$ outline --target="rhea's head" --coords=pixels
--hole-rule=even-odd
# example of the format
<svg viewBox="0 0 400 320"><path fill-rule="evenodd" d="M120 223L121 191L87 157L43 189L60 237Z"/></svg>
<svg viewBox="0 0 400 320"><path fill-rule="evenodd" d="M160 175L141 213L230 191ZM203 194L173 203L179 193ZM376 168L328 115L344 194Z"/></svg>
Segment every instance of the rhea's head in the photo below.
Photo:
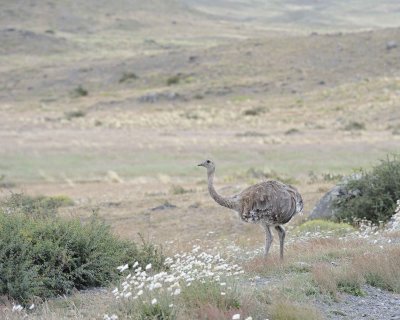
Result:
<svg viewBox="0 0 400 320"><path fill-rule="evenodd" d="M215 169L215 165L213 161L211 160L205 160L205 161L199 164L198 165L198 166L202 166L206 168L207 168L208 173L209 172L213 172Z"/></svg>

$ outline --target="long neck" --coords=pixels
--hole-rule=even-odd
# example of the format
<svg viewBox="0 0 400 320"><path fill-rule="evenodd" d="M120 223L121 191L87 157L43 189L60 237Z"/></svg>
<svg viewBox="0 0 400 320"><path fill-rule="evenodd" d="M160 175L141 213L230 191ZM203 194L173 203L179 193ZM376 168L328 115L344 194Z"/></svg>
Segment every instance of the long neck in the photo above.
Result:
<svg viewBox="0 0 400 320"><path fill-rule="evenodd" d="M222 206L232 209L235 209L236 206L234 201L230 199L224 197L219 194L218 194L213 185L215 173L215 169L207 172L208 178L208 189L211 196L216 202Z"/></svg>

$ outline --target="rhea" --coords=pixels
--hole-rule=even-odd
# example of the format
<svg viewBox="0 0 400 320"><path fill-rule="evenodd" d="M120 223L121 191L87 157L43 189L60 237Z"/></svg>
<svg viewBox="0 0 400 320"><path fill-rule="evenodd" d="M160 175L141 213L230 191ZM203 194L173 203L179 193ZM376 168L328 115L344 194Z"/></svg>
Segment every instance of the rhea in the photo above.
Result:
<svg viewBox="0 0 400 320"><path fill-rule="evenodd" d="M274 227L278 234L280 242L280 257L283 261L285 231L282 226L291 220L294 215L302 211L303 207L303 201L301 196L297 189L290 185L285 184L278 181L271 180L263 181L248 187L238 194L230 197L224 197L217 193L214 187L215 166L214 162L210 160L206 160L198 165L207 168L208 186L209 192L212 198L220 205L236 211L241 219L246 222L259 224L265 229L265 245L264 256L267 257L273 238L270 227Z"/></svg>

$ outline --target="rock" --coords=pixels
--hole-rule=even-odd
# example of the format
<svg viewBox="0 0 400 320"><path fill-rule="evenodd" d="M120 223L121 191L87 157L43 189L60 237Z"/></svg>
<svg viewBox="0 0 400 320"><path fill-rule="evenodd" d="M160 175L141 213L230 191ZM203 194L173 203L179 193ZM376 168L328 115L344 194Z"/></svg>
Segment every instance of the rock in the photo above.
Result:
<svg viewBox="0 0 400 320"><path fill-rule="evenodd" d="M400 231L400 200L398 200L397 203L397 208L395 211L395 213L391 218L388 223L387 222L386 229L389 231Z"/></svg>
<svg viewBox="0 0 400 320"><path fill-rule="evenodd" d="M171 209L176 208L176 206L172 204L167 201L165 203L159 206L152 208L151 207L151 211L163 210L167 209Z"/></svg>
<svg viewBox="0 0 400 320"><path fill-rule="evenodd" d="M387 50L391 50L397 48L397 46L398 46L396 41L390 40L392 41L388 41L386 44L386 48Z"/></svg>
<svg viewBox="0 0 400 320"><path fill-rule="evenodd" d="M343 179L339 184L334 187L323 196L318 202L311 212L309 219L331 219L335 216L335 212L334 203L337 199L342 198L354 197L360 195L360 190L347 190L346 185L351 180L356 180L360 178L360 175L353 175Z"/></svg>
<svg viewBox="0 0 400 320"><path fill-rule="evenodd" d="M335 209L333 206L334 201L338 198L344 195L345 195L345 191L343 187L343 186L338 185L333 188L329 191L321 198L313 209L309 217L311 219L331 219L335 214Z"/></svg>
<svg viewBox="0 0 400 320"><path fill-rule="evenodd" d="M179 99L183 98L182 97L181 95L175 92L151 92L139 97L138 100L139 102L150 103L155 103L161 100L172 101Z"/></svg>

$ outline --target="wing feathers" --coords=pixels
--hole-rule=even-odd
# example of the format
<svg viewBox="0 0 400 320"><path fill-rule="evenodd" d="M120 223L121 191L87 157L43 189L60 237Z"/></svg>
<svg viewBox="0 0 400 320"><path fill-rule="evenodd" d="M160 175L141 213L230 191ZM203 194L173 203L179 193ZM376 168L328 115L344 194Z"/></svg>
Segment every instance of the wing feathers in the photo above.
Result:
<svg viewBox="0 0 400 320"><path fill-rule="evenodd" d="M294 187L275 181L266 181L252 186L244 190L240 195L242 205L241 216L243 220L254 222L265 220L272 224L283 224L288 222L294 215L302 210L303 204L301 196Z"/></svg>

